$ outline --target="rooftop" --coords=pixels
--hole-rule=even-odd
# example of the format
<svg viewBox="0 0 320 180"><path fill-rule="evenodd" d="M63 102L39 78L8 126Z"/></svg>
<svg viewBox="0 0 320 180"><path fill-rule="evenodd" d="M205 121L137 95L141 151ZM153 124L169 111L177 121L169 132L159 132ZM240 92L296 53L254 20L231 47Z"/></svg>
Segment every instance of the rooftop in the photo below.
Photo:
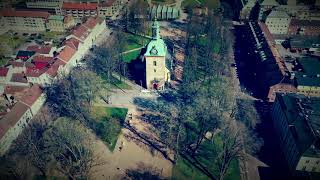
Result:
<svg viewBox="0 0 320 180"><path fill-rule="evenodd" d="M29 17L42 18L46 19L48 18L50 14L48 12L32 11L17 11L13 9L5 9L1 11L0 10L0 14L1 16L12 17Z"/></svg>
<svg viewBox="0 0 320 180"><path fill-rule="evenodd" d="M11 80L9 81L13 82L28 83L27 79L25 75L26 74L20 73L13 73L12 76Z"/></svg>
<svg viewBox="0 0 320 180"><path fill-rule="evenodd" d="M91 3L87 2L89 3L75 2L63 2L62 9L70 9L85 10L96 10L98 5L97 3Z"/></svg>
<svg viewBox="0 0 320 180"><path fill-rule="evenodd" d="M282 110L285 114L288 125L289 123L289 128L296 141L296 144L300 152L304 154L304 156L320 157L320 126L319 122L320 110L320 98L310 98L302 95L292 94L277 94L277 98L280 104Z"/></svg>
<svg viewBox="0 0 320 180"><path fill-rule="evenodd" d="M290 23L290 26L307 26L316 27L320 26L320 21L318 20L302 20L292 19Z"/></svg>
<svg viewBox="0 0 320 180"><path fill-rule="evenodd" d="M29 108L28 106L20 102L19 102L15 104L9 113L6 114L0 121L0 138L2 138L11 127L15 126L15 125Z"/></svg>
<svg viewBox="0 0 320 180"><path fill-rule="evenodd" d="M69 61L73 56L76 52L76 50L68 46L65 46L62 51L61 51L57 57L58 58L66 63L69 62Z"/></svg>
<svg viewBox="0 0 320 180"><path fill-rule="evenodd" d="M30 88L28 90L23 96L20 101L29 106L30 107L34 104L41 95L42 93L42 91L39 85L36 84L34 85Z"/></svg>
<svg viewBox="0 0 320 180"><path fill-rule="evenodd" d="M8 68L4 67L0 67L0 76L2 77L6 77L9 70Z"/></svg>
<svg viewBox="0 0 320 180"><path fill-rule="evenodd" d="M271 13L266 17L269 18L290 18L290 17L286 12L282 11L272 10Z"/></svg>
<svg viewBox="0 0 320 180"><path fill-rule="evenodd" d="M320 61L318 58L314 57L303 57L298 60L298 62L301 67L301 71L297 71L296 73L296 77L297 85L300 86L316 86L320 87Z"/></svg>

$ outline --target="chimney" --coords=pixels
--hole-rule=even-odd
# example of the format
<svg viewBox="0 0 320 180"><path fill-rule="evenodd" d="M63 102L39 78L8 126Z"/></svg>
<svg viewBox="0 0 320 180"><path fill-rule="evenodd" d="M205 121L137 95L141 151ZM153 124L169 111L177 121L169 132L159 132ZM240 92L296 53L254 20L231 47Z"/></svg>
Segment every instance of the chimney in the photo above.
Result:
<svg viewBox="0 0 320 180"><path fill-rule="evenodd" d="M295 73L292 72L290 75L290 79L293 80L295 77Z"/></svg>

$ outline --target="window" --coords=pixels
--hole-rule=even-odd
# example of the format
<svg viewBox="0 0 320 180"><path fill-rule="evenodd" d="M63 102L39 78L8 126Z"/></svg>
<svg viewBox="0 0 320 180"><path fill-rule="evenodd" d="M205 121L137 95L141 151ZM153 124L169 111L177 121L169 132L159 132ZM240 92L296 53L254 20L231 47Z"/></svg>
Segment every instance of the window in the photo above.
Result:
<svg viewBox="0 0 320 180"><path fill-rule="evenodd" d="M303 166L302 170L305 171L306 170L306 166Z"/></svg>
<svg viewBox="0 0 320 180"><path fill-rule="evenodd" d="M310 161L311 160L306 160L306 163L309 163Z"/></svg>
<svg viewBox="0 0 320 180"><path fill-rule="evenodd" d="M156 69L154 69L155 74L156 73Z"/></svg>
<svg viewBox="0 0 320 180"><path fill-rule="evenodd" d="M153 65L156 66L157 66L157 65L156 61L153 61Z"/></svg>

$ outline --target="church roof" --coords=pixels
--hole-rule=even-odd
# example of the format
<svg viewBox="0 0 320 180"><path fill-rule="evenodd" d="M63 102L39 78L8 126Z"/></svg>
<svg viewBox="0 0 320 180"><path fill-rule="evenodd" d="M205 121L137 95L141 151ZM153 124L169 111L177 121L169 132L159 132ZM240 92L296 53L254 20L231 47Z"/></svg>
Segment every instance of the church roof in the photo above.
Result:
<svg viewBox="0 0 320 180"><path fill-rule="evenodd" d="M167 48L164 41L163 40L163 39L158 38L160 39L152 40L151 40L147 46L147 50L145 54L145 56L166 56Z"/></svg>

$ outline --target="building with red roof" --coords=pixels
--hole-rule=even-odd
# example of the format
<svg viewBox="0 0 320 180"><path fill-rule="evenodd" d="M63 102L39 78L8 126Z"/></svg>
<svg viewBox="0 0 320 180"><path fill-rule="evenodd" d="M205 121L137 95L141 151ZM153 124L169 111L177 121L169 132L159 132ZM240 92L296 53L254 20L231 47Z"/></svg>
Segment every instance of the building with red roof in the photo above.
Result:
<svg viewBox="0 0 320 180"><path fill-rule="evenodd" d="M61 10L62 15L70 15L74 17L75 18L81 18L91 16L95 17L96 15L97 17L97 11L98 3L93 3L89 2L85 3L81 2L63 2Z"/></svg>
<svg viewBox="0 0 320 180"><path fill-rule="evenodd" d="M5 67L0 67L0 82L3 83L7 82L9 77L8 76L9 68Z"/></svg>
<svg viewBox="0 0 320 180"><path fill-rule="evenodd" d="M46 27L45 23L47 20L50 14L48 12L34 11L23 11L11 9L2 9L4 10L0 11L0 16L3 17L4 24L6 24L8 28L17 31L17 30L24 31L30 31L34 32L45 31Z"/></svg>
<svg viewBox="0 0 320 180"><path fill-rule="evenodd" d="M65 46L62 51L61 51L57 57L59 59L67 64L70 60L71 62L74 55L76 52L76 50L68 46Z"/></svg>
<svg viewBox="0 0 320 180"><path fill-rule="evenodd" d="M35 52L38 55L40 55L48 57L53 57L54 55L54 51L56 51L56 47L52 47L51 45L46 45L42 46L36 45L30 45L32 46L28 46L26 50L27 51Z"/></svg>
<svg viewBox="0 0 320 180"><path fill-rule="evenodd" d="M18 136L26 126L32 118L41 108L45 101L45 96L40 86L36 84L26 90L22 97L12 108L0 121L0 155L3 155L10 147L12 143Z"/></svg>

